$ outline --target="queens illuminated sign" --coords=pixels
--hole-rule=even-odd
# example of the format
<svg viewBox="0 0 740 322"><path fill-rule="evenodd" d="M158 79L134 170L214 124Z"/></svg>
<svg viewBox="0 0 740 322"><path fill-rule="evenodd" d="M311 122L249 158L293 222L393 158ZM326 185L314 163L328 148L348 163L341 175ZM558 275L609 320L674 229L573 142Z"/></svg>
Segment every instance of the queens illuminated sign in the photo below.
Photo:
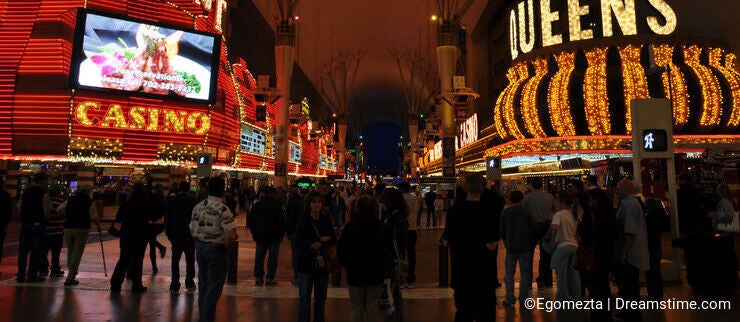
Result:
<svg viewBox="0 0 740 322"><path fill-rule="evenodd" d="M566 41L574 41L590 39L596 37L611 37L615 35L614 25L618 26L622 35L636 35L638 31L638 19L643 19L652 33L660 35L668 35L675 31L677 24L677 18L674 11L665 0L595 0L581 6L581 0L522 0L510 11L509 20L510 42L512 59L516 58L520 53L527 53L538 47L545 47L560 44ZM553 29L553 25L559 23L568 27ZM567 40L565 35L554 30L567 30ZM594 35L598 30L602 31L600 35ZM593 21L593 23L584 23L584 21ZM535 16L535 12L539 12L539 16ZM643 8L650 8L646 10L639 10ZM636 10L636 1L639 6Z"/></svg>
<svg viewBox="0 0 740 322"><path fill-rule="evenodd" d="M193 112L135 106L128 108L127 114L119 104L112 104L102 111L100 102L85 101L76 106L74 113L76 121L82 126L119 129L136 129L148 131L163 132L186 133L198 135L205 135L210 127L210 117L205 113L199 111Z"/></svg>

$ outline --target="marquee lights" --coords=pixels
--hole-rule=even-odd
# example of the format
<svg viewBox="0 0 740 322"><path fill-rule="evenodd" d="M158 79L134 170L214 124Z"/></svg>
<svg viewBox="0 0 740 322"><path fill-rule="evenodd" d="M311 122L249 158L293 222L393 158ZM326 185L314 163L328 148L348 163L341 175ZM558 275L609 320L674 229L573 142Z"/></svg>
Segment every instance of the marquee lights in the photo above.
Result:
<svg viewBox="0 0 740 322"><path fill-rule="evenodd" d="M575 135L575 130L573 126L573 119L570 110L569 92L571 75L574 69L575 52L564 52L554 56L559 69L552 78L549 87L548 103L550 107L550 119L556 133L561 136L571 136Z"/></svg>
<svg viewBox="0 0 740 322"><path fill-rule="evenodd" d="M529 155L534 153L547 154L602 153L608 154L617 153L632 153L628 147L632 136L614 135L612 136L594 136L588 137L578 136L572 137L540 138L511 141L491 148L485 151L481 160L491 157L509 158L514 156ZM735 144L740 140L740 135L674 135L674 150L678 152L692 152L703 151L708 145Z"/></svg>
<svg viewBox="0 0 740 322"><path fill-rule="evenodd" d="M700 59L702 48L692 44L692 46L683 46L684 55L686 64L691 68L697 77L701 85L701 89L703 100L701 115L699 119L699 124L706 130L718 124L722 112L720 108L722 103L722 99L720 87L718 81L715 76L709 68L701 64Z"/></svg>
<svg viewBox="0 0 740 322"><path fill-rule="evenodd" d="M543 58L534 59L533 66L534 64L535 75L525 82L522 93L521 104L522 112L522 117L524 118L526 130L532 135L536 137L542 137L546 136L541 123L540 124L537 102L538 87L543 79L547 74L548 70L548 66L547 59Z"/></svg>
<svg viewBox="0 0 740 322"><path fill-rule="evenodd" d="M730 86L732 101L733 102L732 107L727 125L729 127L737 127L740 123L740 79L738 73L733 69L729 69L722 65L721 62L723 55L723 51L718 48L713 48L709 50L709 65L717 69L725 78Z"/></svg>
<svg viewBox="0 0 740 322"><path fill-rule="evenodd" d="M129 109L129 118L133 123L127 122L121 106L117 104L111 104L108 108L102 120L95 116L91 116L91 110L100 110L100 103L96 102L86 101L78 105L75 112L76 118L81 125L92 127L96 126L105 128L108 127L120 129L144 129L148 131L154 131L184 133L186 127L189 133L197 135L203 135L207 133L210 127L210 120L209 116L202 112L189 112L164 109L161 111L164 116L164 121L161 127L159 122L160 116L160 109L156 108L133 107Z"/></svg>
<svg viewBox="0 0 740 322"><path fill-rule="evenodd" d="M674 32L677 26L677 18L675 13L671 7L663 0L649 0L650 4L659 12L662 14L665 20L665 24L660 24L658 17L652 16L647 16L647 23L650 29L657 34L662 35L668 35Z"/></svg>
<svg viewBox="0 0 740 322"><path fill-rule="evenodd" d="M654 47L654 54L656 65L667 68L667 72L661 76L664 90L667 98L672 100L674 124L677 128L684 126L688 121L690 113L690 109L688 103L688 95L685 83L684 77L680 70L673 62L674 47L669 45L662 44Z"/></svg>
<svg viewBox="0 0 740 322"><path fill-rule="evenodd" d="M601 0L601 6L603 37L609 37L613 35L612 22L612 14L614 15L623 35L633 35L637 34L635 5L634 0Z"/></svg>
<svg viewBox="0 0 740 322"><path fill-rule="evenodd" d="M545 47L562 43L562 35L552 33L552 23L559 20L559 12L552 12L550 0L540 0L541 23L542 27L542 46ZM520 26L522 21L523 17L520 13ZM530 19L529 23L532 25L535 23ZM521 50L526 53L527 51Z"/></svg>
<svg viewBox="0 0 740 322"><path fill-rule="evenodd" d="M534 15L533 4L533 0L527 0L527 7L528 9L527 14L528 20L523 19L519 19L519 45L522 51L522 52L526 53L530 51L534 48L535 40L535 35L533 19ZM518 13L520 17L525 17L525 2L518 3ZM528 25L528 29L525 28L525 24Z"/></svg>
<svg viewBox="0 0 740 322"><path fill-rule="evenodd" d="M494 125L501 139L519 139L545 137L543 122L550 122L558 136L571 136L576 134L573 105L579 102L581 98L573 98L572 87L574 77L582 77L583 106L588 135L612 135L611 123L625 122L627 133L631 133L631 119L629 104L634 98L650 98L645 69L640 63L640 55L643 45L625 45L616 48L621 64L618 74L621 80L607 78L606 56L610 48L591 48L583 51L587 61L587 67L583 75L573 74L576 52L563 51L550 57L537 57L530 62L524 61L516 62L507 73L509 83L497 100L494 109ZM680 46L654 43L655 65L667 68L661 77L663 91L655 93L657 99L664 94L673 101L674 131L680 134L687 124L698 124L700 131L712 133L717 132L732 133L740 126L740 105L734 102L740 102L740 75L735 70L735 55L720 48L706 48L695 45ZM622 85L624 106L619 106L619 113L610 113L610 105L606 86ZM694 73L699 81L695 89L689 89L684 73ZM689 100L700 101L701 113L690 113ZM547 62L554 58L558 66L556 73L548 73ZM538 90L548 90L546 102L537 102ZM673 52L682 49L684 60L673 62ZM699 58L703 50L709 50L708 64L702 63ZM730 91L723 91L719 83L723 79L727 81ZM534 65L534 74L530 74L528 67L530 63ZM550 115L538 115L541 110L548 110ZM540 87L550 76L548 86ZM527 131L523 133L521 126L522 122ZM543 107L536 104L548 104Z"/></svg>
<svg viewBox="0 0 740 322"><path fill-rule="evenodd" d="M510 85L511 89L507 94L508 94L505 98L504 106L513 106L517 92L520 87L526 80L529 74L527 65L525 62L514 67L515 71L514 82ZM506 109L505 112L506 127L510 130L511 135L517 138L524 138L524 135L518 127L516 120L522 116L516 114L513 109Z"/></svg>
<svg viewBox="0 0 740 322"><path fill-rule="evenodd" d="M640 54L641 46L628 45L623 47L618 47L622 64L622 75L624 82L625 116L625 124L627 129L627 133L631 133L631 110L630 106L633 99L642 98L648 98L649 96L647 85L647 80L644 69L640 64Z"/></svg>
<svg viewBox="0 0 740 322"><path fill-rule="evenodd" d="M529 53L537 47L546 47L564 43L564 34L554 34L553 25L562 19L567 21L567 41L576 41L590 39L597 36L593 31L599 29L596 25L582 26L583 17L600 25L602 32L599 36L604 38L614 36L616 32L613 27L614 21L618 27L620 35L635 35L639 32L637 27L639 19L644 21L652 33L660 35L668 35L673 33L677 26L677 14L665 0L648 0L648 4L653 10L637 10L634 0L593 0L599 3L580 5L581 0L520 0L514 8L509 12L509 36L512 59L516 59L520 53ZM567 1L567 6L556 6L560 9L552 10L552 2L558 2L562 3ZM534 6L539 6L539 16L533 16ZM638 17L638 14L645 14L652 11L658 14ZM596 8L595 12L590 11L591 7ZM535 39L541 40L536 44Z"/></svg>
<svg viewBox="0 0 740 322"><path fill-rule="evenodd" d="M254 78L243 61L233 65L228 62L227 42L223 41L218 72L218 90L221 98L218 105L212 105L81 91L71 91L64 86L64 79L68 78L69 67L63 63L68 60L73 45L65 31L75 29L75 10L81 7L182 27L188 26L201 31L218 34L224 27L221 23L228 7L228 0L111 1L107 0L84 1L83 5L61 0L37 0L6 14L4 18L8 25L0 40L7 47L0 55L0 64L15 67L0 72L0 83L13 84L0 89L0 111L6 115L7 121L0 124L0 158L10 160L52 161L154 166L192 166L191 155L199 150L218 151L214 161L220 166L224 165L234 170L262 173L274 166L270 157L233 153L237 148L239 124L247 119L255 104L249 92L255 85ZM319 147L307 143L301 147L306 157L303 161L303 174L311 175L318 162L314 156ZM36 152L37 146L67 141L60 154L58 145L47 151ZM42 25L63 26L64 28L37 28ZM26 147L30 141L42 143ZM265 125L269 130L273 128L269 121Z"/></svg>
<svg viewBox="0 0 740 322"><path fill-rule="evenodd" d="M589 129L592 135L603 135L611 132L611 126L609 118L609 103L607 97L606 53L608 48L595 48L585 52L588 63L588 68L586 69L583 90L585 97L585 112Z"/></svg>
<svg viewBox="0 0 740 322"><path fill-rule="evenodd" d="M579 0L568 0L568 15L569 29L570 41L584 40L593 38L593 30L589 29L582 29L581 17L585 16L589 14L589 5L579 6Z"/></svg>

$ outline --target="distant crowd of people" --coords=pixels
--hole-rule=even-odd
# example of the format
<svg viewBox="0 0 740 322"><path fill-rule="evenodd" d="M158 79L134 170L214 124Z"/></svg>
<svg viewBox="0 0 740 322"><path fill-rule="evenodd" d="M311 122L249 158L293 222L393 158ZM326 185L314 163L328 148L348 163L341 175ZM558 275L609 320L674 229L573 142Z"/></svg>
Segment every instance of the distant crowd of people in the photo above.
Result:
<svg viewBox="0 0 740 322"><path fill-rule="evenodd" d="M379 183L373 187L347 186L334 187L325 182L312 189L260 187L258 192L251 187L228 187L224 178L217 176L202 181L195 193L186 180L172 185L167 196L161 185L137 183L132 186L108 232L120 237L120 254L110 279L110 292L120 292L125 278L131 280L131 292L144 293L147 289L142 280L144 255L149 245L153 274L157 274L157 250L163 258L167 248L156 239L164 231L171 245L171 292L180 292L180 261L184 253L186 265L184 284L188 291L198 290L200 321L213 321L238 237L235 216L245 211L247 226L256 244L254 270L255 286L275 286L281 242L287 237L292 253L293 285L298 287L298 321L325 322L325 303L331 276L344 270L349 288L351 321L403 321L405 313L402 288L413 288L416 281L416 246L424 208L427 214L426 226L436 226L439 195L431 191L422 196L405 181L392 188ZM595 176L571 182L560 191L548 191L542 178L528 178L526 192L514 190L503 196L488 187L480 174L465 175L448 211L440 243L450 249L456 321L494 321L495 289L501 286L496 268L499 240L506 247L503 306L512 307L530 297L535 253L539 253L537 288L553 287L553 269L557 279L556 300L591 298L604 301L611 296L610 280L616 281L620 297L631 300L639 299L639 274L645 271L649 298L663 299L660 234L668 215L640 195L641 187L626 178L618 182L613 198L600 187ZM42 172L24 193L17 205L21 220L17 282L43 282L45 276L64 277L59 257L64 242L68 246L66 286L78 285L77 273L93 224L100 233L100 215L92 199L92 188L84 185L64 200L52 200L48 193L48 177ZM717 230L732 231L737 219L734 202L726 184L717 188L719 198L712 224ZM0 194L0 248L15 204L4 190ZM617 312L627 321L639 321L639 311ZM592 311L592 316L608 320L612 313L605 309ZM514 291L517 262L520 275L518 296Z"/></svg>

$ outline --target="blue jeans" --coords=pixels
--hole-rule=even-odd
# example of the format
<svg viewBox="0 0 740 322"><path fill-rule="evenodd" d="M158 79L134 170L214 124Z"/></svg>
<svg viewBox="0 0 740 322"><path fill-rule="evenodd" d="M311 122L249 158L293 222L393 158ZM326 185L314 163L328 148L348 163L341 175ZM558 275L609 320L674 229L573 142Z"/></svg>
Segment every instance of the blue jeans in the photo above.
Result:
<svg viewBox="0 0 740 322"><path fill-rule="evenodd" d="M325 301L327 296L328 282L328 274L325 270L321 272L309 273L298 273L299 283L299 301L298 322L309 322L311 313L311 293L313 289L314 301L314 322L325 322Z"/></svg>
<svg viewBox="0 0 740 322"><path fill-rule="evenodd" d="M554 252L552 258L552 267L556 272L557 284L556 299L558 300L581 299L581 294L580 277L578 272L573 267L576 255L577 246L568 245L558 247Z"/></svg>
<svg viewBox="0 0 740 322"><path fill-rule="evenodd" d="M278 260L280 245L280 243L275 243L270 245L257 243L256 246L255 265L254 270L255 277L259 279L263 278L265 276L264 265L265 257L269 251L269 256L267 266L267 279L274 279L276 272L278 264Z"/></svg>
<svg viewBox="0 0 740 322"><path fill-rule="evenodd" d="M224 244L218 244L198 242L197 248L198 278L198 289L199 293L198 302L200 318L199 316L199 322L211 321L215 321L216 305L222 292L226 276L227 260L227 252Z"/></svg>
<svg viewBox="0 0 740 322"><path fill-rule="evenodd" d="M529 251L518 253L507 250L505 262L505 275L504 279L506 290L505 302L508 304L513 304L517 301L514 295L514 277L516 270L517 261L519 262L520 274L519 300L520 304L529 297L529 293L532 283L532 252Z"/></svg>

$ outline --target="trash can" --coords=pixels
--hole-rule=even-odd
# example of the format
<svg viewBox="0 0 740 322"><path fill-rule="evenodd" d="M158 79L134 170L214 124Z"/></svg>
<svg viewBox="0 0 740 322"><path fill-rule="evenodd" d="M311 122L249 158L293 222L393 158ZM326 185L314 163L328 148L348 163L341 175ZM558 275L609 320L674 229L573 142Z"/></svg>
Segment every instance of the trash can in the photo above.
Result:
<svg viewBox="0 0 740 322"><path fill-rule="evenodd" d="M737 260L732 233L696 233L673 240L673 247L684 249L687 282L696 290L717 293L728 292L739 286L737 267Z"/></svg>

